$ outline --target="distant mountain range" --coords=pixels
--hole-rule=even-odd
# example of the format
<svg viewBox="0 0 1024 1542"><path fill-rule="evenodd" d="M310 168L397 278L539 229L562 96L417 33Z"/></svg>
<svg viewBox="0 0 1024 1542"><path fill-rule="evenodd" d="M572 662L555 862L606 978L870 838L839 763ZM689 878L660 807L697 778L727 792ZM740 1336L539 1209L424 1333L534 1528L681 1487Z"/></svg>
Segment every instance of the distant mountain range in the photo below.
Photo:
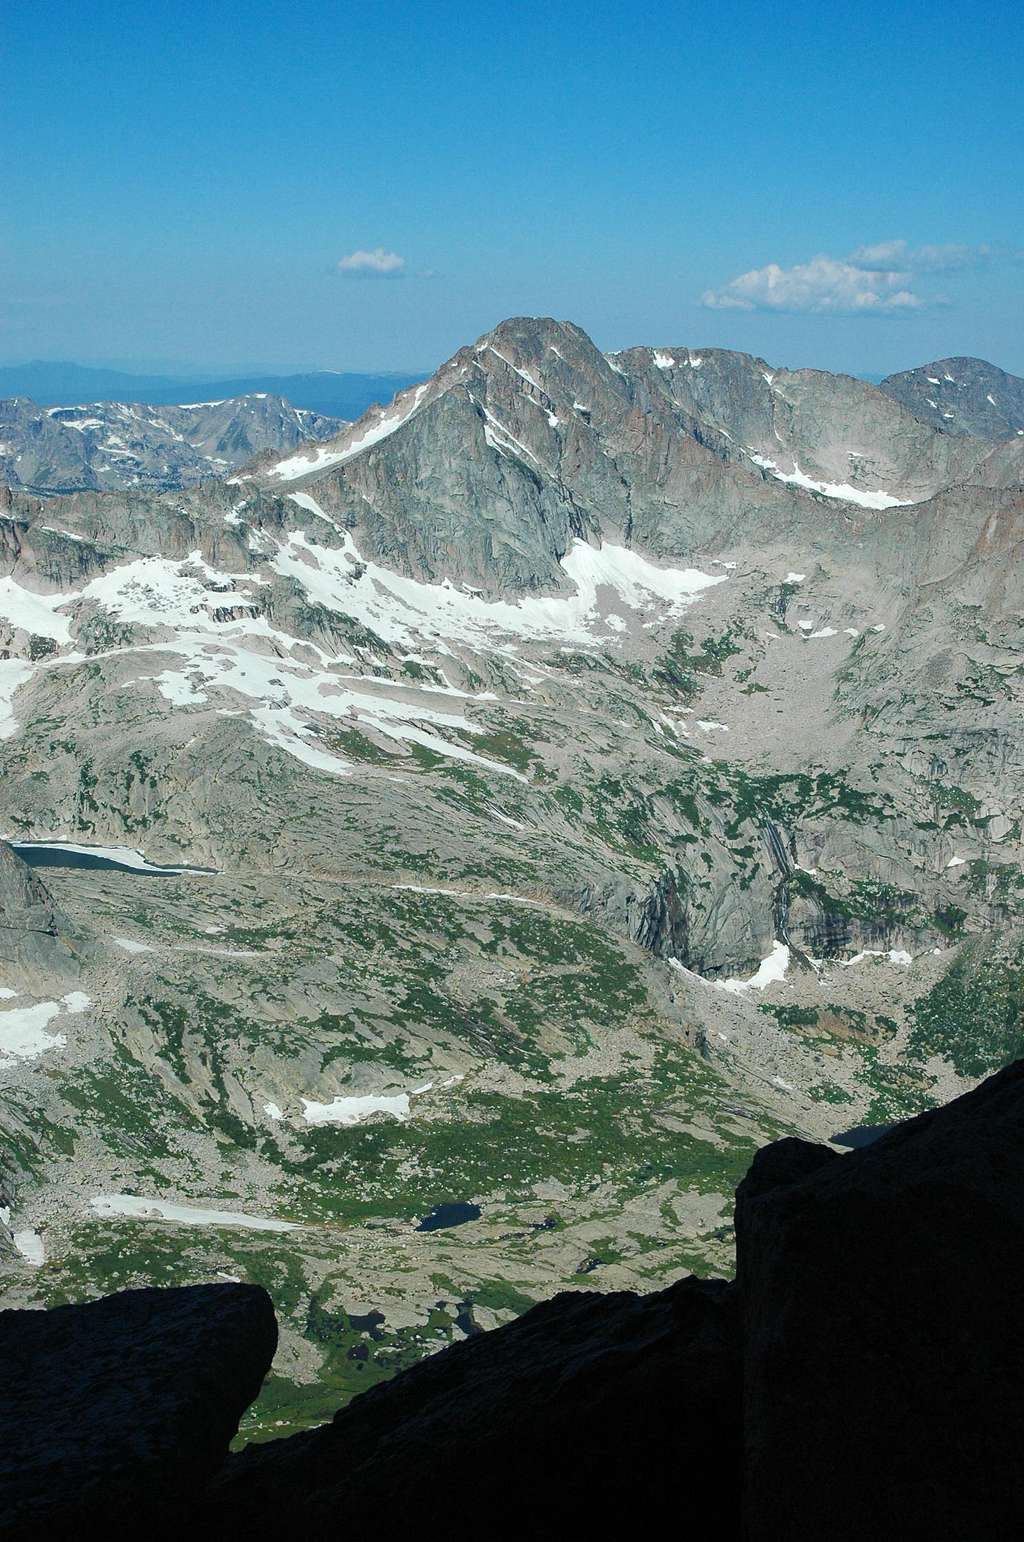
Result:
<svg viewBox="0 0 1024 1542"><path fill-rule="evenodd" d="M0 399L0 480L15 489L46 496L92 490L149 489L171 490L223 475L264 452L286 450L307 441L328 438L345 426L341 420L293 407L277 395L261 392L234 398L163 407L98 401L85 406L40 406L25 397Z"/></svg>
<svg viewBox="0 0 1024 1542"><path fill-rule="evenodd" d="M87 367L71 362L32 361L23 365L0 366L0 398L28 397L42 406L71 406L113 401L160 405L171 405L265 393L286 398L293 406L334 418L355 419L375 402L386 402L420 376L404 373L371 374L323 371L286 375L255 375L229 379L210 377L177 378L159 375L145 375Z"/></svg>

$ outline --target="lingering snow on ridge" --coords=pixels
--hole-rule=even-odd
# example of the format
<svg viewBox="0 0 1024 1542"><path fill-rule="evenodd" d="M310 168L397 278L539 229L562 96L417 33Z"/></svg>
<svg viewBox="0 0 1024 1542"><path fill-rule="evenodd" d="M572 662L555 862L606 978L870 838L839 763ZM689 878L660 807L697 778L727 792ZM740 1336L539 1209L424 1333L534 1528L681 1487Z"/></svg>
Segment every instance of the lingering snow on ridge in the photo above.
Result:
<svg viewBox="0 0 1024 1542"><path fill-rule="evenodd" d="M659 350L654 350L653 355L653 362L656 367L660 369L669 369L675 367L675 361L672 355Z"/></svg>
<svg viewBox="0 0 1024 1542"><path fill-rule="evenodd" d="M20 659L0 660L0 739L9 738L18 731L19 725L13 714L13 699L18 690L35 673L32 664Z"/></svg>
<svg viewBox="0 0 1024 1542"><path fill-rule="evenodd" d="M558 639L568 643L590 642L598 610L598 591L608 589L630 610L644 611L660 600L672 615L690 604L702 591L726 580L725 575L707 575L698 570L660 567L630 548L606 544L598 548L576 539L560 564L575 591L572 595L526 596L517 601L485 599L446 580L436 583L410 578L361 557L348 531L340 548L313 545L302 530L290 535L270 562L275 570L297 580L316 603L349 615L389 642L409 648L427 638L443 652L454 642L493 649L500 638L528 640ZM328 519L307 494L299 505Z"/></svg>
<svg viewBox="0 0 1024 1542"><path fill-rule="evenodd" d="M785 979L790 960L790 948L782 942L776 939L771 955L763 959L756 973L746 979L730 978L724 981L713 981L719 988L735 993L753 989L760 990L772 983Z"/></svg>
<svg viewBox="0 0 1024 1542"><path fill-rule="evenodd" d="M294 480L315 471L323 471L349 460L388 437L409 420L419 407L430 383L426 382L413 389L411 403L406 398L406 392L399 395L393 405L395 410L377 410L380 415L367 425L368 414L358 421L344 436L347 441L342 448L321 447L309 453L297 454L280 462L269 471L268 475L284 481Z"/></svg>
<svg viewBox="0 0 1024 1542"><path fill-rule="evenodd" d="M395 1095L336 1096L330 1103L323 1103L303 1098L303 1116L308 1124L334 1123L349 1126L358 1124L376 1112L385 1112L400 1122L405 1122L410 1115L410 1094L402 1093Z"/></svg>
<svg viewBox="0 0 1024 1542"><path fill-rule="evenodd" d="M858 489L847 483L831 483L814 480L801 471L795 459L793 473L783 473L772 459L747 451L753 463L768 471L779 481L830 497L879 511L894 507L910 507L912 500L901 500L883 491L866 491Z"/></svg>
<svg viewBox="0 0 1024 1542"><path fill-rule="evenodd" d="M90 1207L99 1217L108 1218L117 1216L141 1220L161 1220L186 1225L235 1227L258 1231L289 1232L297 1229L297 1224L225 1209L208 1208L127 1194L98 1194L90 1200Z"/></svg>
<svg viewBox="0 0 1024 1542"><path fill-rule="evenodd" d="M60 593L49 595L39 594L24 588L11 577L0 578L0 619L27 633L47 637L60 644L67 644L70 640L70 618L56 614L58 608L78 597L74 594Z"/></svg>

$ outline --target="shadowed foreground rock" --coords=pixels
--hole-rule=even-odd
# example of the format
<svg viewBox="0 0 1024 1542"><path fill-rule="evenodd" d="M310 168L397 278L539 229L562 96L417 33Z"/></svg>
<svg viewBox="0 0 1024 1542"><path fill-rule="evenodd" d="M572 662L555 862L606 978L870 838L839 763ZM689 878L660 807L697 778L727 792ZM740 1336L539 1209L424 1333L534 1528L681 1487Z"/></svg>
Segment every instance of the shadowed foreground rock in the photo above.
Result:
<svg viewBox="0 0 1024 1542"><path fill-rule="evenodd" d="M670 1507L688 1520L683 1535L734 1536L738 1520L739 1364L733 1292L722 1283L687 1279L655 1295L567 1293L541 1304L507 1327L460 1343L366 1393L318 1431L246 1450L230 1460L202 1517L206 1531L221 1537L250 1535L262 1516L273 1512L277 1536L376 1536L404 1516L431 1535L431 1516L452 1537L627 1535L653 1537Z"/></svg>
<svg viewBox="0 0 1024 1542"><path fill-rule="evenodd" d="M0 1534L7 1539L84 1536L89 1525L112 1525L111 1535L137 1535L163 1520L183 1494L194 1494L220 1465L243 1411L257 1394L276 1349L277 1329L271 1299L260 1287L224 1284L165 1290L128 1291L96 1301L47 1311L0 1312Z"/></svg>
<svg viewBox="0 0 1024 1542"><path fill-rule="evenodd" d="M130 1293L86 1306L0 1316L2 1502L0 1536L69 1536L133 1498L132 1522L162 1536L366 1539L403 1530L450 1539L678 1536L720 1542L850 1542L991 1542L1024 1534L1024 1061L953 1103L896 1127L873 1145L848 1154L789 1139L760 1151L737 1195L738 1284L687 1279L655 1295L565 1293L510 1324L447 1349L358 1398L325 1427L224 1458L230 1436L270 1361L275 1334L267 1296L244 1286Z"/></svg>
<svg viewBox="0 0 1024 1542"><path fill-rule="evenodd" d="M759 1152L737 1195L738 1284L743 1302L746 1535L750 1542L862 1542L871 1537L971 1542L1021 1535L1024 1518L1024 1061L1019 1061L963 1098L896 1127L876 1143L846 1157L800 1141L784 1140Z"/></svg>

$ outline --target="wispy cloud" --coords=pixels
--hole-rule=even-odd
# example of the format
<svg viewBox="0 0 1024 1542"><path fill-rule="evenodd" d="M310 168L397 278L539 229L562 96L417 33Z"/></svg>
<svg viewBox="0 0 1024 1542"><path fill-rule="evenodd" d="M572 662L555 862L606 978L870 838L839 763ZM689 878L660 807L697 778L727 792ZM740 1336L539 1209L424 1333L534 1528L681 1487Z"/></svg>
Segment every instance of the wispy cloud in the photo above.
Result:
<svg viewBox="0 0 1024 1542"><path fill-rule="evenodd" d="M911 247L907 240L897 239L860 247L850 254L849 262L865 271L890 270L899 269L908 273L932 273L956 271L985 265L998 254L999 249L987 244L973 245L953 243Z"/></svg>
<svg viewBox="0 0 1024 1542"><path fill-rule="evenodd" d="M786 269L775 262L739 275L719 288L704 291L702 304L714 309L812 314L899 315L948 302L940 295L919 292L918 281L930 275L983 267L997 260L1020 260L1021 253L1008 247L951 243L913 247L903 238L862 245L842 258L820 255Z"/></svg>
<svg viewBox="0 0 1024 1542"><path fill-rule="evenodd" d="M396 278L404 276L406 267L405 258L394 252L379 246L371 250L358 249L342 257L338 263L338 269L343 275L362 278Z"/></svg>

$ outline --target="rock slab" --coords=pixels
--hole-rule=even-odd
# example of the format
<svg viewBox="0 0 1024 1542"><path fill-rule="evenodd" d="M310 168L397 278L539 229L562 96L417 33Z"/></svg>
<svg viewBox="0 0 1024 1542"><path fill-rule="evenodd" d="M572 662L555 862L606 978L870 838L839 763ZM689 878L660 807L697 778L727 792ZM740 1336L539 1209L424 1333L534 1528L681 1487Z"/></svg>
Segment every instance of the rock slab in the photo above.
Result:
<svg viewBox="0 0 1024 1542"><path fill-rule="evenodd" d="M874 1144L844 1157L791 1139L762 1149L736 1196L738 1278L744 1330L745 1536L748 1542L861 1542L874 1536L956 1542L1021 1535L1024 1520L1024 1064L1020 1060L956 1101L898 1126Z"/></svg>
<svg viewBox="0 0 1024 1542"><path fill-rule="evenodd" d="M539 1305L512 1324L453 1346L361 1396L318 1431L247 1449L228 1461L197 1524L219 1538L248 1536L270 1512L279 1537L379 1536L404 1516L419 1534L474 1537L657 1536L666 1514L676 1513L680 1536L735 1538L738 1526L740 1371L734 1291L722 1282L690 1278L654 1295L566 1293Z"/></svg>
<svg viewBox="0 0 1024 1542"><path fill-rule="evenodd" d="M277 1328L271 1299L260 1287L228 1284L128 1291L88 1303L49 1310L0 1312L0 1537L9 1538L84 1536L92 1525L111 1525L123 1535L164 1521L185 1494L195 1494L222 1463L242 1412L257 1395L276 1348Z"/></svg>

